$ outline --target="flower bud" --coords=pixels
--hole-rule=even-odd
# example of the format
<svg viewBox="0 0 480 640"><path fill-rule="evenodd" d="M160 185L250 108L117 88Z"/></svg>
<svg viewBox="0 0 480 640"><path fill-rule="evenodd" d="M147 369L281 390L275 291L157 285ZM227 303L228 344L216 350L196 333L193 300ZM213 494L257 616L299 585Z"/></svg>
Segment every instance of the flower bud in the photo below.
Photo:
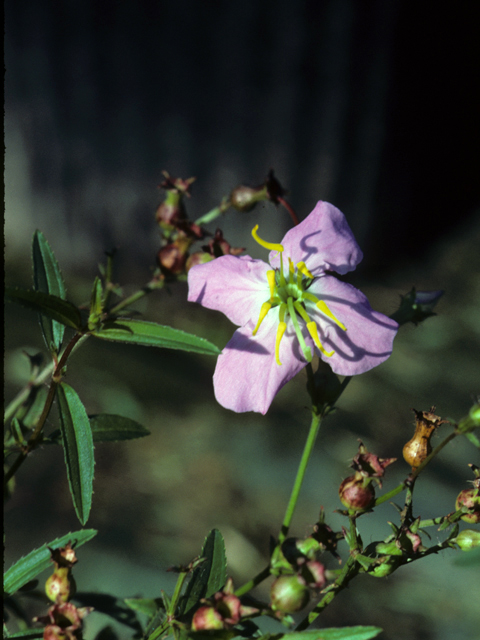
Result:
<svg viewBox="0 0 480 640"><path fill-rule="evenodd" d="M472 529L466 529L461 532L453 541L459 546L462 551L469 551L476 548L480 548L480 531L470 530Z"/></svg>
<svg viewBox="0 0 480 640"><path fill-rule="evenodd" d="M374 565L372 569L368 571L368 575L380 578L385 577L389 575L395 571L403 562L401 558L397 556L386 556L376 565Z"/></svg>
<svg viewBox="0 0 480 640"><path fill-rule="evenodd" d="M193 241L180 234L175 241L163 247L157 254L157 261L162 272L166 275L178 275L185 272L186 264L188 256L188 250Z"/></svg>
<svg viewBox="0 0 480 640"><path fill-rule="evenodd" d="M78 608L71 603L66 602L64 603L57 603L51 606L48 611L48 615L34 618L34 622L39 622L46 625L43 632L43 638L46 640L72 640L82 637L83 618L94 610L92 607L84 607Z"/></svg>
<svg viewBox="0 0 480 640"><path fill-rule="evenodd" d="M195 252L189 256L186 262L185 269L187 273L193 267L200 264L204 264L214 259L212 255L208 253L201 251L197 251L199 252Z"/></svg>
<svg viewBox="0 0 480 640"><path fill-rule="evenodd" d="M430 440L436 428L447 421L442 419L434 414L435 408L433 406L429 412L419 411L413 410L416 416L416 426L414 435L410 441L403 447L403 456L406 462L414 469L420 466L432 451Z"/></svg>
<svg viewBox="0 0 480 640"><path fill-rule="evenodd" d="M471 408L467 416L460 420L457 426L457 431L461 433L469 433L475 429L480 427L480 403L477 401Z"/></svg>
<svg viewBox="0 0 480 640"><path fill-rule="evenodd" d="M350 466L355 470L356 475L360 475L366 478L377 478L377 481L380 487L382 486L381 479L385 474L385 468L397 460L394 458L383 459L374 454L370 453L361 441L359 441L359 450L356 456L354 457Z"/></svg>
<svg viewBox="0 0 480 640"><path fill-rule="evenodd" d="M480 470L475 464L468 464L474 473L475 479L470 483L473 484L473 488L461 491L456 500L456 509L468 510L468 512L461 516L461 519L471 524L475 524L480 523Z"/></svg>
<svg viewBox="0 0 480 640"><path fill-rule="evenodd" d="M302 577L310 588L320 590L326 585L325 566L321 562L312 560L307 562L302 566L301 573Z"/></svg>
<svg viewBox="0 0 480 640"><path fill-rule="evenodd" d="M341 484L339 490L339 496L343 505L349 509L357 511L363 511L367 510L373 505L375 498L375 491L370 479L363 477L358 473L345 479Z"/></svg>
<svg viewBox="0 0 480 640"><path fill-rule="evenodd" d="M165 229L169 229L177 227L182 221L186 220L186 214L183 199L183 195L190 196L189 189L190 185L195 181L195 178L190 178L186 180L171 177L166 171L162 171L165 178L160 187L166 190L166 197L164 202L157 208L156 215L156 220L160 226Z"/></svg>
<svg viewBox="0 0 480 640"><path fill-rule="evenodd" d="M192 620L192 630L195 631L219 629L223 629L224 625L222 617L219 611L218 611L212 606L206 605L199 608L195 613Z"/></svg>
<svg viewBox="0 0 480 640"><path fill-rule="evenodd" d="M255 207L258 202L269 199L268 198L267 190L264 184L257 188L253 188L242 185L233 190L230 196L230 202L232 207L242 212L249 212Z"/></svg>
<svg viewBox="0 0 480 640"><path fill-rule="evenodd" d="M436 315L433 310L444 292L442 290L430 291L416 291L414 287L406 296L401 296L401 301L399 309L390 317L401 325L411 321L416 325L429 317Z"/></svg>
<svg viewBox="0 0 480 640"><path fill-rule="evenodd" d="M476 524L480 523L480 493L478 489L472 488L474 489L466 489L460 492L456 499L455 505L457 510L464 508L468 509L468 513L465 513L461 518L462 520L471 524Z"/></svg>
<svg viewBox="0 0 480 640"><path fill-rule="evenodd" d="M310 596L309 591L303 578L297 575L283 575L275 579L271 587L271 603L272 609L285 613L293 613L301 610L308 604Z"/></svg>

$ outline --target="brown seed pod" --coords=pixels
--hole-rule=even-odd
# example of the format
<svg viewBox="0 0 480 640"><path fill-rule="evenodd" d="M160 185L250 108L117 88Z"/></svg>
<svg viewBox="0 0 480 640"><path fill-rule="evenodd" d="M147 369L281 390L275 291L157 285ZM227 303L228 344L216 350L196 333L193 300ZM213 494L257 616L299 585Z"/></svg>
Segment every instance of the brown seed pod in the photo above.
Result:
<svg viewBox="0 0 480 640"><path fill-rule="evenodd" d="M413 410L416 416L416 427L414 435L410 441L406 443L403 449L403 456L406 462L411 465L413 469L418 468L432 451L430 440L435 430L439 425L449 421L441 419L438 415L434 415L435 407L431 407L430 412L419 411Z"/></svg>

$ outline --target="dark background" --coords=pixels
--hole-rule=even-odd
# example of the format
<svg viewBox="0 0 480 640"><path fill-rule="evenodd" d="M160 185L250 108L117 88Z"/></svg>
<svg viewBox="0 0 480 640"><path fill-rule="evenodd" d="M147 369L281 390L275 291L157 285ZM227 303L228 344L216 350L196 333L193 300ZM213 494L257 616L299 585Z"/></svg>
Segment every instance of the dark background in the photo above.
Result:
<svg viewBox="0 0 480 640"><path fill-rule="evenodd" d="M417 329L406 327L398 336L393 357L379 369L355 380L326 429L299 505L296 535L306 534L322 504L331 511L340 507L335 493L361 436L379 455L401 457L401 445L411 436L411 407L424 410L437 403L440 414L459 420L478 391L479 319L479 23L476 2L457 2L447 7L408 1L215 1L61 2L7 0L5 4L6 283L30 286L30 240L36 227L44 231L61 263L71 299L78 303L89 298L89 287L105 249L119 248L117 279L128 287L145 283L159 243L152 216L162 196L157 189L163 168L180 177L197 176L188 210L192 220L211 209L239 183L259 184L272 167L302 219L321 198L343 210L364 252L364 263L348 280L365 290L375 308L390 314L409 287L447 290L437 317ZM106 411L128 415L152 428L152 436L133 445L97 446L96 490L90 526L100 528L96 542L86 546L77 575L83 589L113 590L119 595L157 596L160 588L170 588L165 568L196 555L209 528L221 526L238 584L252 576L239 560L243 543L265 557L268 537L278 527L303 443L306 397L303 377L287 386L265 418L234 415L212 404L211 360L149 350L87 346L69 370L69 381L79 391L90 413ZM473 574L442 557L378 583L370 579L337 599L323 625L377 624L386 628L385 638L462 639L478 624ZM7 515L7 558L11 560L79 525L73 517L59 452L43 450L23 467ZM146 318L195 331L223 346L232 333L230 323L186 305L182 286L141 306ZM422 518L452 510L455 496L470 478L471 450L459 444L425 478ZM34 315L7 307L6 392L8 401L28 377L20 348L43 349ZM269 204L246 216L228 215L219 221L232 245L251 247L248 233L259 217L271 240L281 238L290 221ZM392 508L376 520L365 520L369 542L376 525L396 517Z"/></svg>

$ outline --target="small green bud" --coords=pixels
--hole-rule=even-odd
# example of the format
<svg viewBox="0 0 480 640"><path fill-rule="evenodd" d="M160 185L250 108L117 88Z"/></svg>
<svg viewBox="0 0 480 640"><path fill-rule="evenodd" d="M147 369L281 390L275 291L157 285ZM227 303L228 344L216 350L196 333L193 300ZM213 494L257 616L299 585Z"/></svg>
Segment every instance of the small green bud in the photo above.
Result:
<svg viewBox="0 0 480 640"><path fill-rule="evenodd" d="M480 402L471 407L469 414L460 421L458 425L457 430L462 433L467 433L472 431L475 429L480 427Z"/></svg>
<svg viewBox="0 0 480 640"><path fill-rule="evenodd" d="M480 547L480 531L470 530L472 529L466 529L461 532L453 541L459 546L462 551L469 551L476 548Z"/></svg>
<svg viewBox="0 0 480 640"><path fill-rule="evenodd" d="M393 555L395 556L402 555L402 551L397 544L396 541L393 541L388 543L383 542L377 544L375 550L380 555L389 555L387 556Z"/></svg>
<svg viewBox="0 0 480 640"><path fill-rule="evenodd" d="M386 557L377 565L367 572L368 574L374 577L380 578L385 577L389 575L395 571L402 563L401 559L397 557L393 557L389 556L391 557Z"/></svg>
<svg viewBox="0 0 480 640"><path fill-rule="evenodd" d="M309 591L307 587L304 579L297 575L282 575L273 582L271 589L271 603L272 609L285 613L293 613L301 610L308 604L310 597Z"/></svg>

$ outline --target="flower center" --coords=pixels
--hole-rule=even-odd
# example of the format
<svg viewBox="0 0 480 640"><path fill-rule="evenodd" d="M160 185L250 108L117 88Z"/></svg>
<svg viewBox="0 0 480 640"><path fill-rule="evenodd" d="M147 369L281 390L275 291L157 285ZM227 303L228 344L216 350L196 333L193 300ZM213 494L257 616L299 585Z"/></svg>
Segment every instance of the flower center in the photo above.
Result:
<svg viewBox="0 0 480 640"><path fill-rule="evenodd" d="M252 332L254 336L270 310L279 306L279 324L277 330L275 345L275 358L278 365L282 364L279 358L280 343L287 328L287 322L289 318L293 326L301 349L307 361L311 363L313 355L312 349L306 345L300 324L303 320L309 334L317 347L325 356L330 357L335 351L327 352L320 341L317 324L310 316L307 310L313 304L315 308L346 332L346 328L331 311L325 302L308 291L314 277L303 261L294 265L292 260L288 257L288 272L284 273L283 253L284 249L283 245L264 241L257 235L258 225L252 230L252 235L255 241L263 247L280 253L280 268L267 271L267 279L270 291L270 298L262 304L257 324Z"/></svg>

